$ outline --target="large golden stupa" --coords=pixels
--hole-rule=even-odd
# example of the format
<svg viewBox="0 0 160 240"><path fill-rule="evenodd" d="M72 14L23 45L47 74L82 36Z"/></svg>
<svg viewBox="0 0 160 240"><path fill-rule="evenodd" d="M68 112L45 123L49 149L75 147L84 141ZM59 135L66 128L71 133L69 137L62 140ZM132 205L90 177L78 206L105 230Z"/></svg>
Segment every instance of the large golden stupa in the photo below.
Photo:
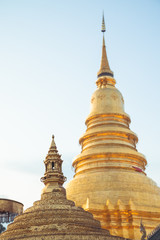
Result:
<svg viewBox="0 0 160 240"><path fill-rule="evenodd" d="M79 141L82 147L82 152L73 160L73 166L75 169L75 175L72 181L67 186L67 197L75 202L77 206L81 206L93 214L96 219L100 220L102 227L109 230L111 234L133 239L141 239L140 228L140 223L142 219L148 235L160 222L160 188L151 179L146 176L145 169L147 162L144 155L137 151L136 146L138 139L135 133L131 131L129 127L130 121L129 115L125 113L123 96L115 86L116 82L110 69L106 53L105 41L103 36L102 56L100 69L98 73L98 78L96 82L97 86L97 90L93 94L91 100L91 111L85 122L87 127L86 131L81 137ZM104 35L105 30L104 17L102 23L102 31Z"/></svg>
<svg viewBox="0 0 160 240"><path fill-rule="evenodd" d="M51 145L46 158L44 162L45 164L45 172L44 177L41 178L45 185L41 196L41 200L35 202L33 206L29 208L22 214L18 216L14 219L14 222L7 226L7 230L0 235L0 240L123 240L122 238L118 237L111 236L107 230L101 228L100 222L94 219L91 213L85 211L81 208L75 206L74 202L66 199L66 195L65 190L62 186L65 180L62 170L62 162L61 157L58 153L54 140L54 137L52 137Z"/></svg>

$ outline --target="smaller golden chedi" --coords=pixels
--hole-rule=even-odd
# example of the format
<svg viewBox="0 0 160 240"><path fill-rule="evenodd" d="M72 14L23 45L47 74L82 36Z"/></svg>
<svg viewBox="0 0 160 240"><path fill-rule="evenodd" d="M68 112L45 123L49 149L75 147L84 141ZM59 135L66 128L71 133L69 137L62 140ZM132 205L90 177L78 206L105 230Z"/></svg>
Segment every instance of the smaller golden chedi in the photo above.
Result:
<svg viewBox="0 0 160 240"><path fill-rule="evenodd" d="M42 192L41 200L34 202L33 206L27 209L23 214L16 217L13 223L10 224L5 232L0 235L0 240L58 240L99 240L117 240L123 239L111 236L107 230L101 229L100 222L94 219L91 213L85 211L81 208L75 206L74 202L66 199L66 194L65 190L62 186L65 180L62 170L62 162L61 157L58 153L54 140L54 136L53 135L51 145L46 158L44 162L45 164L45 175L40 179L44 182L45 186Z"/></svg>

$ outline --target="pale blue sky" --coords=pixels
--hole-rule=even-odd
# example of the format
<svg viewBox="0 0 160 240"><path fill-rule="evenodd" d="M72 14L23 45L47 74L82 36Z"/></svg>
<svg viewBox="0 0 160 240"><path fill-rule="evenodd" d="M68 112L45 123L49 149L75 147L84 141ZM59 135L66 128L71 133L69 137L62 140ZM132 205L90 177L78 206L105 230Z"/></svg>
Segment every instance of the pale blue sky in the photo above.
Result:
<svg viewBox="0 0 160 240"><path fill-rule="evenodd" d="M63 168L65 176L71 179L73 172L71 165L73 159L81 150L78 142L79 138L85 131L85 120L89 112L91 95L96 89L96 75L100 65L102 38L100 30L101 26L102 11L104 10L107 31L105 35L108 55L110 66L114 73L118 88L124 97L126 111L131 117L131 129L139 136L138 150L146 156L148 163L147 174L160 185L159 171L160 167L159 153L160 119L160 73L160 1L152 0L114 0L110 1L104 0L81 1L27 0L0 0L0 109L1 113L0 124L0 179L1 187L0 197L8 197L24 203L25 208L31 205L36 200L40 198L40 192L44 185L39 180L44 172L43 161L48 151L52 134L54 134L58 149L64 161Z"/></svg>

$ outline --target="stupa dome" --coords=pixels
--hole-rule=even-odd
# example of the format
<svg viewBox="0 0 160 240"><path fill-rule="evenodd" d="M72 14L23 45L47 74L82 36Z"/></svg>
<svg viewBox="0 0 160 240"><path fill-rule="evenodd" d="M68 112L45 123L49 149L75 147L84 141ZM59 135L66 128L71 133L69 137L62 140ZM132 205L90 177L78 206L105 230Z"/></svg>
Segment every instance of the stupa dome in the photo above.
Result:
<svg viewBox="0 0 160 240"><path fill-rule="evenodd" d="M124 112L124 102L123 97L119 90L113 86L112 85L108 85L102 88L98 88L93 94L91 98L91 111L88 117L89 118L97 114L101 114L112 113L117 114L115 113L122 114L129 116Z"/></svg>
<svg viewBox="0 0 160 240"><path fill-rule="evenodd" d="M62 162L61 157L58 153L53 136L51 145L49 151L45 160L45 172L44 176L41 180L44 182L45 186L42 192L41 200L34 202L33 206L29 208L22 214L16 217L13 223L10 224L5 232L0 235L1 240L45 240L83 240L106 240L123 239L111 236L108 231L101 228L100 222L94 219L92 214L83 210L81 207L76 207L74 202L66 199L66 194L65 190L62 186L65 180L63 175L61 166Z"/></svg>

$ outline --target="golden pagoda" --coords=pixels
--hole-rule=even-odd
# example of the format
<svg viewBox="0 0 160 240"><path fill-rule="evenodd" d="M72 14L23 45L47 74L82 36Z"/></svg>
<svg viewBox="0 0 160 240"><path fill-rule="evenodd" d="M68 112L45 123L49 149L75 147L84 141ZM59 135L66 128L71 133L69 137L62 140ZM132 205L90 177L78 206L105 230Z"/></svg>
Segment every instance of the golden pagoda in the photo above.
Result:
<svg viewBox="0 0 160 240"><path fill-rule="evenodd" d="M77 207L75 206L74 202L66 199L66 194L65 190L62 186L65 180L62 170L62 163L61 156L58 154L53 135L51 145L46 158L44 162L45 164L45 172L44 177L41 178L45 185L44 189L42 191L41 200L34 202L33 206L29 208L22 214L18 216L13 220L15 221L8 226L7 231L3 232L0 236L0 240L68 240L123 240L122 238L118 237L111 236L107 230L101 228L100 222L94 219L91 213L84 211L83 208Z"/></svg>
<svg viewBox="0 0 160 240"><path fill-rule="evenodd" d="M102 227L109 230L111 234L133 239L141 239L140 226L141 219L148 235L160 222L160 188L150 178L146 176L145 169L147 162L145 156L137 151L136 146L138 139L135 133L130 130L129 125L131 121L129 115L125 113L123 96L115 86L116 82L108 62L106 51L104 35L105 29L104 17L103 16L102 24L103 40L101 65L97 75L97 89L93 94L91 98L91 111L85 122L87 129L85 133L80 138L79 142L82 148L81 153L74 159L73 164L75 171L74 179L67 184L67 198L72 200L79 206L92 213L97 220L100 220Z"/></svg>

